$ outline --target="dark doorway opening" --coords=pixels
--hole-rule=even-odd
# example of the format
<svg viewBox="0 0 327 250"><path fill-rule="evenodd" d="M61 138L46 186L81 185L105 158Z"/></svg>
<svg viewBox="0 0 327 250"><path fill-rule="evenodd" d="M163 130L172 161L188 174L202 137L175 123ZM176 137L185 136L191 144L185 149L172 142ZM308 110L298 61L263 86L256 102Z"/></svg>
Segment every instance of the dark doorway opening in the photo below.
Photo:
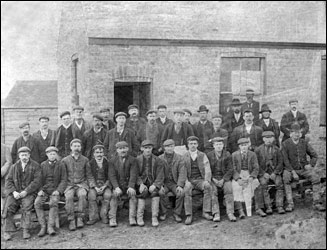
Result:
<svg viewBox="0 0 327 250"><path fill-rule="evenodd" d="M124 112L128 113L128 106L132 104L137 104L140 108L140 116L145 117L146 112L150 109L151 105L151 87L150 83L146 82L115 82L114 89L114 113L120 112Z"/></svg>

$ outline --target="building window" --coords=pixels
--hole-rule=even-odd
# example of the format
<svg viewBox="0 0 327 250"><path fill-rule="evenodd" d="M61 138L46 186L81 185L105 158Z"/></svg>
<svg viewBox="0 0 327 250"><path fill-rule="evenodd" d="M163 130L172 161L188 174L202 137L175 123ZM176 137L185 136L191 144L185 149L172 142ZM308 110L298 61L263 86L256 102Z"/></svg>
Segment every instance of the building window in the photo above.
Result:
<svg viewBox="0 0 327 250"><path fill-rule="evenodd" d="M321 100L320 121L320 125L322 126L326 126L326 57L325 54L322 58L321 69Z"/></svg>
<svg viewBox="0 0 327 250"><path fill-rule="evenodd" d="M78 85L78 58L76 54L75 53L72 57L71 70L71 85L72 99L72 103L75 105L79 105Z"/></svg>

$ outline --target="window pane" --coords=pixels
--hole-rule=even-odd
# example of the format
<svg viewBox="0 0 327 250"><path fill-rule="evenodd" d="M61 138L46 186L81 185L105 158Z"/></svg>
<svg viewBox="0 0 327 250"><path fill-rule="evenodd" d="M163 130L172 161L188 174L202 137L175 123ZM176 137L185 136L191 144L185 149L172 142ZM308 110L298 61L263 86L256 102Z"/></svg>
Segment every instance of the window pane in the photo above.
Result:
<svg viewBox="0 0 327 250"><path fill-rule="evenodd" d="M242 58L241 63L241 70L244 71L260 71L260 58Z"/></svg>

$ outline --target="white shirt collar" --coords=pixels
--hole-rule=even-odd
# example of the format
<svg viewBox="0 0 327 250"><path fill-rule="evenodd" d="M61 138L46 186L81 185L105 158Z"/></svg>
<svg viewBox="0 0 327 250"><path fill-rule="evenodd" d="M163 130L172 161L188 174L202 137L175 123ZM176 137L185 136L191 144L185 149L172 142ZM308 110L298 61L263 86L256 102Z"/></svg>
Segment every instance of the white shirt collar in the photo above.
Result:
<svg viewBox="0 0 327 250"><path fill-rule="evenodd" d="M295 111L291 110L292 113L295 118L296 116L298 111L297 110Z"/></svg>
<svg viewBox="0 0 327 250"><path fill-rule="evenodd" d="M241 118L240 117L241 113L234 113L234 116L237 121Z"/></svg>
<svg viewBox="0 0 327 250"><path fill-rule="evenodd" d="M167 116L166 116L163 118L159 117L161 122L164 123L166 122Z"/></svg>
<svg viewBox="0 0 327 250"><path fill-rule="evenodd" d="M77 121L76 119L75 123L79 129L81 129L83 125L83 121L80 126Z"/></svg>
<svg viewBox="0 0 327 250"><path fill-rule="evenodd" d="M66 125L62 124L62 126L66 129L68 129L71 125L70 123L67 127Z"/></svg>
<svg viewBox="0 0 327 250"><path fill-rule="evenodd" d="M24 173L25 171L25 169L28 163L25 163L21 161L21 165L23 170Z"/></svg>
<svg viewBox="0 0 327 250"><path fill-rule="evenodd" d="M203 125L205 125L207 121L208 120L202 121L200 119L200 123Z"/></svg>
<svg viewBox="0 0 327 250"><path fill-rule="evenodd" d="M189 151L191 157L193 161L195 161L197 157L198 153L197 149L195 152L193 152Z"/></svg>

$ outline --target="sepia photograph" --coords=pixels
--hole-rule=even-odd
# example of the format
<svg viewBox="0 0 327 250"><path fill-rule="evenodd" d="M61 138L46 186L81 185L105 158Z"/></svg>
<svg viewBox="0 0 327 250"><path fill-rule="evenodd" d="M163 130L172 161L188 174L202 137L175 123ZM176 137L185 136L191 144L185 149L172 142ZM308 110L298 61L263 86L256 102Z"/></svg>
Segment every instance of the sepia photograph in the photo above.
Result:
<svg viewBox="0 0 327 250"><path fill-rule="evenodd" d="M326 1L1 1L1 249L268 249L326 249Z"/></svg>

